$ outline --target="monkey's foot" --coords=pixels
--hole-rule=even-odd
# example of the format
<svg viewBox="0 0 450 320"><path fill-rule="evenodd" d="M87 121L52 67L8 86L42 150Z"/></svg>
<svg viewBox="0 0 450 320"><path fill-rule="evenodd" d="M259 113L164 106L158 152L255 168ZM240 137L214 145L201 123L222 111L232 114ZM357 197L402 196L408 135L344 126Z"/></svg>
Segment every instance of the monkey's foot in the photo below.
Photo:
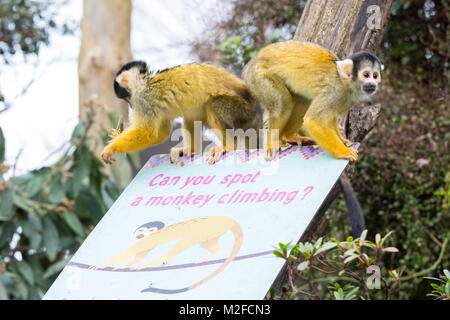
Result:
<svg viewBox="0 0 450 320"><path fill-rule="evenodd" d="M353 163L357 161L358 159L358 154L357 150L352 149L350 148L346 148L348 149L348 153L343 156L342 156L338 158L343 158L348 159L350 163Z"/></svg>
<svg viewBox="0 0 450 320"><path fill-rule="evenodd" d="M178 147L174 147L170 149L170 162L173 163L177 163L177 164L181 162L181 158L179 157L189 158L191 155L191 151L190 147L182 147L176 148Z"/></svg>
<svg viewBox="0 0 450 320"><path fill-rule="evenodd" d="M227 150L222 146L216 146L211 149L206 158L207 162L212 165L220 161Z"/></svg>
<svg viewBox="0 0 450 320"><path fill-rule="evenodd" d="M116 153L110 146L106 146L108 147L105 147L101 155L101 157L106 164L112 164L112 163L117 160L112 156Z"/></svg>

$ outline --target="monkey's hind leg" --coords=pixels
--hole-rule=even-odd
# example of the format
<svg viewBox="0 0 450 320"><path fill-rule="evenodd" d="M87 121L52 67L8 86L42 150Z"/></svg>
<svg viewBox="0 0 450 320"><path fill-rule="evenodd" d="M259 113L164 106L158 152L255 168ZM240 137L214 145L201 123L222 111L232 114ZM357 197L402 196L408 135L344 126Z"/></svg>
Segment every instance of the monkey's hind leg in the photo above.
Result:
<svg viewBox="0 0 450 320"><path fill-rule="evenodd" d="M314 140L310 137L299 134L303 125L303 119L306 112L308 108L311 103L311 100L296 94L292 94L293 103L293 107L291 115L284 129L282 138L283 142L287 142L291 144L296 144L300 146L312 144L316 144Z"/></svg>
<svg viewBox="0 0 450 320"><path fill-rule="evenodd" d="M357 161L358 157L358 153L354 150L345 146L339 137L336 131L336 124L335 126L336 117L330 116L327 118L321 117L319 112L316 111L321 109L321 101L313 101L313 102L304 119L304 125L317 143L334 157L339 158L348 159L351 163Z"/></svg>
<svg viewBox="0 0 450 320"><path fill-rule="evenodd" d="M268 117L268 125L267 144L265 148L265 160L270 161L276 157L282 144L282 138L284 135L285 128L292 114L293 106L293 100L292 95L280 79L274 75L267 73L262 77L255 75L249 75L249 82L247 83L264 110L265 117Z"/></svg>
<svg viewBox="0 0 450 320"><path fill-rule="evenodd" d="M228 94L213 97L206 107L206 118L207 126L215 132L220 140L222 140L222 146L216 146L211 149L207 157L207 161L211 164L218 162L227 151L236 149L237 145L233 135L226 129L236 129L241 127L243 122L246 122L249 116L247 102L243 99L231 92ZM225 136L225 142L223 139Z"/></svg>

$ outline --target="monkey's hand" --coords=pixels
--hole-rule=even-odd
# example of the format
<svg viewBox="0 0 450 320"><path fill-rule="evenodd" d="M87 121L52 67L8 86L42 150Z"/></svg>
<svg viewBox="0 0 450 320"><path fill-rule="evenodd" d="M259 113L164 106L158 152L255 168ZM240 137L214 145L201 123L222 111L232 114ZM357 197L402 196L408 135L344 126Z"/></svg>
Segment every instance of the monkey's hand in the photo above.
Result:
<svg viewBox="0 0 450 320"><path fill-rule="evenodd" d="M103 160L106 164L112 164L112 163L117 160L112 156L116 153L114 148L110 145L109 145L105 147L101 155L101 156Z"/></svg>
<svg viewBox="0 0 450 320"><path fill-rule="evenodd" d="M225 147L221 146L216 146L211 149L206 158L207 162L211 165L212 165L220 161L225 153L227 152L227 149Z"/></svg>
<svg viewBox="0 0 450 320"><path fill-rule="evenodd" d="M114 138L121 134L121 130L119 129L112 129L110 134L108 135L112 138Z"/></svg>
<svg viewBox="0 0 450 320"><path fill-rule="evenodd" d="M185 158L189 158L191 155L191 148L189 147L184 147L180 148L174 147L170 149L170 162L173 163L180 163L181 161L181 156Z"/></svg>

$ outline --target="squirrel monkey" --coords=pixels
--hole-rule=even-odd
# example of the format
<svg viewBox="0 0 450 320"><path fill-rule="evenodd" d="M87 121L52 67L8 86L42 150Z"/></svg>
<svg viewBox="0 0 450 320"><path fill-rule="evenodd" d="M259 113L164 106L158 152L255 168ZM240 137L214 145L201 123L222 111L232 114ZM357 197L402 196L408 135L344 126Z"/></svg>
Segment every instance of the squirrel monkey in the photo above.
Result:
<svg viewBox="0 0 450 320"><path fill-rule="evenodd" d="M167 139L171 131L171 120L180 116L184 117L183 127L191 136L183 136L183 148L171 148L170 155L171 162L178 162L181 155L188 156L194 152L194 121L200 121L218 134L222 138L226 137L226 129L235 129L239 128L245 130L259 127L258 121L259 107L251 96L243 81L223 68L209 64L187 64L156 72L149 71L146 63L142 61L132 61L122 67L115 76L114 83L114 88L116 96L128 102L133 111L131 125L122 132L113 132L112 139L102 152L101 156L105 163L110 164L114 161L113 155L117 153L126 153L140 150L152 145L160 143ZM212 163L223 155L225 151L236 146L228 146L212 148L208 156L208 161Z"/></svg>
<svg viewBox="0 0 450 320"><path fill-rule="evenodd" d="M358 152L344 145L352 143L344 138L339 130L337 122L339 116L350 109L358 102L367 100L378 90L378 85L381 80L381 72L384 68L379 59L375 56L366 52L358 52L343 60L339 60L334 54L319 46L311 43L296 41L287 41L269 45L261 50L245 67L243 71L243 77L250 91L260 103L269 122L267 145L265 151L265 160L271 160L276 156L279 146L285 141L300 140L305 137L296 136L303 125L314 140L334 157L347 159L353 162L357 160ZM279 129L277 137L274 129Z"/></svg>

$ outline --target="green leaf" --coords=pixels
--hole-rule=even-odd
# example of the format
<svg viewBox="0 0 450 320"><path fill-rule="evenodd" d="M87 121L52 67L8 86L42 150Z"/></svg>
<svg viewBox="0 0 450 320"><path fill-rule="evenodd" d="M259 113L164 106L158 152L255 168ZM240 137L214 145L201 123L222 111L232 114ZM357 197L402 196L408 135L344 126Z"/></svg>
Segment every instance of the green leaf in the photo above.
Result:
<svg viewBox="0 0 450 320"><path fill-rule="evenodd" d="M380 246L382 246L387 238L395 231L391 231L383 237L381 241Z"/></svg>
<svg viewBox="0 0 450 320"><path fill-rule="evenodd" d="M38 203L36 202L28 199L19 195L20 194L14 193L13 201L16 206L26 212L35 212L35 205Z"/></svg>
<svg viewBox="0 0 450 320"><path fill-rule="evenodd" d="M297 266L297 270L300 271L302 271L306 269L306 267L307 269L309 265L309 261L305 261L301 263Z"/></svg>
<svg viewBox="0 0 450 320"><path fill-rule="evenodd" d="M5 159L5 138L1 126L0 128L0 163L3 163Z"/></svg>
<svg viewBox="0 0 450 320"><path fill-rule="evenodd" d="M98 198L93 195L88 188L83 188L75 200L75 212L79 217L84 218L89 218L97 221L101 219L104 213L101 205Z"/></svg>
<svg viewBox="0 0 450 320"><path fill-rule="evenodd" d="M15 288L14 293L16 295L20 298L23 299L27 299L28 295L28 289L26 284L24 280L18 276L16 275L14 275L15 284Z"/></svg>
<svg viewBox="0 0 450 320"><path fill-rule="evenodd" d="M16 267L19 272L23 277L26 281L28 283L31 285L35 284L34 283L34 277L32 268L30 267L26 261L23 260L17 263L16 262Z"/></svg>
<svg viewBox="0 0 450 320"><path fill-rule="evenodd" d="M399 251L397 248L393 247L390 247L382 249L383 252L389 252L398 253Z"/></svg>
<svg viewBox="0 0 450 320"><path fill-rule="evenodd" d="M72 134L71 141L71 143L72 141L75 145L83 135L86 130L86 125L85 121L80 121L75 127Z"/></svg>
<svg viewBox="0 0 450 320"><path fill-rule="evenodd" d="M323 239L321 236L314 244L314 248L319 248L321 246Z"/></svg>
<svg viewBox="0 0 450 320"><path fill-rule="evenodd" d="M49 193L48 198L49 202L56 204L57 204L61 203L65 196L65 194L62 181L62 174L63 173L59 172L51 176L49 187Z"/></svg>
<svg viewBox="0 0 450 320"><path fill-rule="evenodd" d="M360 237L360 242L364 242L365 238L366 239L368 231L366 228L361 234Z"/></svg>
<svg viewBox="0 0 450 320"><path fill-rule="evenodd" d="M70 228L73 231L78 235L82 237L84 236L84 229L80 221L76 215L74 213L67 210L65 212L64 210L63 216L64 220L66 223Z"/></svg>
<svg viewBox="0 0 450 320"><path fill-rule="evenodd" d="M346 257L344 261L344 264L347 264L357 258L358 258L358 255L353 255Z"/></svg>
<svg viewBox="0 0 450 320"><path fill-rule="evenodd" d="M14 192L11 188L7 188L1 192L0 193L0 221L8 221L13 217L15 212L13 209L14 196Z"/></svg>
<svg viewBox="0 0 450 320"><path fill-rule="evenodd" d="M16 229L16 227L14 223L12 222L5 222L1 224L0 225L0 248L4 246L5 244L9 243Z"/></svg>
<svg viewBox="0 0 450 320"><path fill-rule="evenodd" d="M36 170L22 176L14 178L14 182L31 198L35 196L38 192L42 190L42 187L47 180L51 173L51 168L45 167L40 169Z"/></svg>
<svg viewBox="0 0 450 320"><path fill-rule="evenodd" d="M43 275L43 279L47 279L55 274L59 272L65 267L68 262L68 260L66 259L62 259L53 264L49 266Z"/></svg>
<svg viewBox="0 0 450 320"><path fill-rule="evenodd" d="M283 258L284 260L284 258L283 254L279 251L273 251L273 254L278 257L281 258Z"/></svg>
<svg viewBox="0 0 450 320"><path fill-rule="evenodd" d="M0 300L8 300L8 296L7 291L5 287L1 281L0 282Z"/></svg>
<svg viewBox="0 0 450 320"><path fill-rule="evenodd" d="M379 233L377 233L375 237L375 242L377 246L380 246L381 241L381 237Z"/></svg>
<svg viewBox="0 0 450 320"><path fill-rule="evenodd" d="M53 222L49 217L44 217L43 220L43 226L44 224L43 233L43 243L46 249L46 254L48 257L51 262L55 259L58 252L59 244L59 235L58 231Z"/></svg>
<svg viewBox="0 0 450 320"><path fill-rule="evenodd" d="M449 270L445 269L443 271L445 275L449 280L450 278L450 274Z"/></svg>
<svg viewBox="0 0 450 320"><path fill-rule="evenodd" d="M332 242L328 242L323 245L322 246L319 250L317 250L316 254L318 254L322 252L327 251L337 246L339 244Z"/></svg>

